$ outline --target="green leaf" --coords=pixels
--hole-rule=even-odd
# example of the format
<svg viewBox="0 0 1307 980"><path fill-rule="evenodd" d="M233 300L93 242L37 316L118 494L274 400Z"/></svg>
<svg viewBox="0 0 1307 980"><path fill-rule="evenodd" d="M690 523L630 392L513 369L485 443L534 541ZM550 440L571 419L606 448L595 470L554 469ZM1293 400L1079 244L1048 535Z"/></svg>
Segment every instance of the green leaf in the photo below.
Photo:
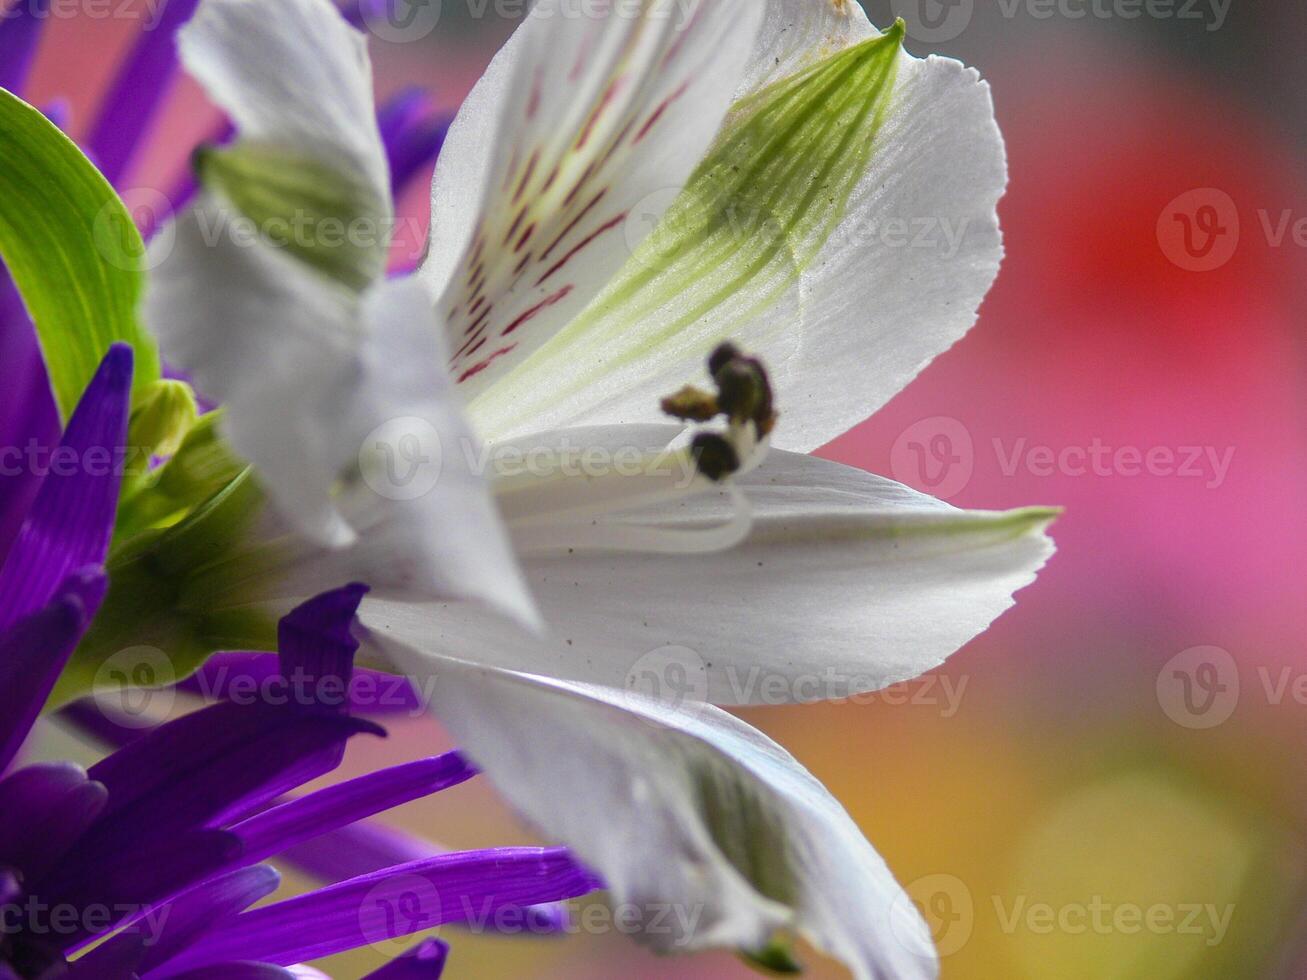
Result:
<svg viewBox="0 0 1307 980"><path fill-rule="evenodd" d="M109 346L119 340L135 348L135 391L140 392L159 378L159 356L154 343L137 318L137 307L144 288L144 246L124 203L76 145L38 110L0 88L0 252L36 326L57 404L65 420L70 414Z"/></svg>

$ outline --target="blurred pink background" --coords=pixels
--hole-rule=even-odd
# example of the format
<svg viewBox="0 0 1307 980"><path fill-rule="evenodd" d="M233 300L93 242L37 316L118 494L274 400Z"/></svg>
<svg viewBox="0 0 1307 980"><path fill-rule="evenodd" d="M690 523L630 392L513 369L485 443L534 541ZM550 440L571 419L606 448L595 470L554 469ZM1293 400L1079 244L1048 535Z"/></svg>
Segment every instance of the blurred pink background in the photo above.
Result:
<svg viewBox="0 0 1307 980"><path fill-rule="evenodd" d="M1221 22L1033 15L1029 4L982 3L942 50L979 67L992 83L1011 158L1011 191L1002 208L1010 256L976 329L879 415L827 448L824 454L977 507L1065 504L1056 561L996 626L929 679L865 704L765 710L747 716L796 753L848 807L935 925L946 978L1307 978L1303 931L1307 721L1307 674L1307 493L1307 253L1291 231L1307 214L1303 166L1303 5L1283 0L1242 5ZM456 977L751 977L730 955L661 961L613 934L546 941L475 938L452 932ZM513 24L506 18L474 19L450 0L439 29L416 44L372 43L382 92L421 82L455 108ZM78 135L133 25L77 18L59 22L36 67L33 100L68 97ZM530 840L482 781L399 813L405 824L455 846ZM136 177L143 186L171 187L188 145L211 130L214 118L193 86L182 84ZM1175 208L1216 206L1229 261L1208 272L1177 248ZM411 722L350 760L360 767L445 745L435 723ZM923 468L909 445L942 435L949 451ZM1119 910L1172 910L1139 929ZM356 975L366 956L336 962L336 976ZM810 953L812 976L844 975ZM404 204L420 220L426 203L418 190ZM1096 446L1106 467L1081 471ZM870 12L884 25L890 3Z"/></svg>

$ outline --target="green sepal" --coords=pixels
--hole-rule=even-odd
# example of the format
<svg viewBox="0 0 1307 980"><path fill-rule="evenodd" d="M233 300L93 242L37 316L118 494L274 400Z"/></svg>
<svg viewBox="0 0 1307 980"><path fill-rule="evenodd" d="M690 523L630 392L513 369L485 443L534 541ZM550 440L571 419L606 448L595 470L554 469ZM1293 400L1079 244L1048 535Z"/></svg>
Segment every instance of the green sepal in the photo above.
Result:
<svg viewBox="0 0 1307 980"><path fill-rule="evenodd" d="M187 383L179 380L165 379L156 382L142 391L132 412L129 427L129 444L148 452L151 457L171 457L177 452L199 416L195 395Z"/></svg>
<svg viewBox="0 0 1307 980"><path fill-rule="evenodd" d="M0 252L34 322L57 405L64 420L68 419L110 345L120 341L132 345L135 355L134 391L139 395L160 377L159 358L155 343L140 323L136 312L144 289L145 247L130 215L118 195L75 144L37 109L0 88Z"/></svg>
<svg viewBox="0 0 1307 980"><path fill-rule="evenodd" d="M248 465L233 453L219 434L221 411L203 415L188 428L180 444L167 462L147 474L124 483L115 533L116 541L125 541L143 532L176 524L234 481Z"/></svg>
<svg viewBox="0 0 1307 980"><path fill-rule="evenodd" d="M794 955L792 944L787 938L777 936L765 947L758 951L739 950L739 955L746 965L758 971L772 975L789 976L803 974L804 968Z"/></svg>
<svg viewBox="0 0 1307 980"><path fill-rule="evenodd" d="M208 148L198 151L193 164L204 187L217 191L251 222L261 238L352 289L360 291L383 276L391 228L386 224L387 205L365 181L319 160L271 144L247 140L225 148Z"/></svg>
<svg viewBox="0 0 1307 980"><path fill-rule="evenodd" d="M283 611L271 603L248 602L242 587L258 559L243 553L265 504L263 492L248 468L181 523L137 535L114 550L106 566L110 586L99 612L61 676L46 707L50 710L95 691L102 667L120 651L145 646L163 652L177 680L190 675L218 650L276 650L276 621Z"/></svg>

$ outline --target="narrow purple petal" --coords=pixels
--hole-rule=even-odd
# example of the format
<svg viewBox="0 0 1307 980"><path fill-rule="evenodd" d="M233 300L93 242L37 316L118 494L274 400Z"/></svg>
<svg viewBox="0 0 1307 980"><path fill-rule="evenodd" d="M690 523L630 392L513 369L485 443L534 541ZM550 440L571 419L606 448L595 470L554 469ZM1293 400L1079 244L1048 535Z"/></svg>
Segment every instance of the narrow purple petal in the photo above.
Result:
<svg viewBox="0 0 1307 980"><path fill-rule="evenodd" d="M49 18L49 0L27 0L12 7L0 21L0 87L18 95L22 94L45 23Z"/></svg>
<svg viewBox="0 0 1307 980"><path fill-rule="evenodd" d="M64 583L55 599L46 607L0 635L0 773L4 772L15 758L69 658L99 606L106 588L106 579L99 569L86 569L73 574Z"/></svg>
<svg viewBox="0 0 1307 980"><path fill-rule="evenodd" d="M400 92L378 110L378 124L390 166L392 192L397 198L410 182L435 163L443 145L453 118L436 115L435 107L428 93L419 88L409 88Z"/></svg>
<svg viewBox="0 0 1307 980"><path fill-rule="evenodd" d="M305 840L342 827L413 800L421 798L462 783L476 775L477 771L456 752L389 768L324 789L266 811L230 828L245 844L244 860L257 861L269 857Z"/></svg>
<svg viewBox="0 0 1307 980"><path fill-rule="evenodd" d="M453 854L397 867L378 874L364 876L310 894L245 913L210 934L181 958L188 966L246 958L285 965L308 961L365 945L429 930L442 924L489 917L500 907L548 902L577 897L596 888L596 879L561 849L502 849Z"/></svg>
<svg viewBox="0 0 1307 980"><path fill-rule="evenodd" d="M83 908L93 905L122 910L153 906L201 883L230 865L240 853L240 841L231 834L215 830L199 830L155 836L144 836L139 832L129 846L89 859L82 859L80 847L73 849L48 878L32 882L30 891L47 904ZM60 948L74 950L94 937L97 932L82 929L59 936Z"/></svg>
<svg viewBox="0 0 1307 980"><path fill-rule="evenodd" d="M177 67L176 32L193 14L198 0L166 0L156 22L147 25L122 64L104 98L87 143L90 154L108 181L118 186L158 109L171 90Z"/></svg>
<svg viewBox="0 0 1307 980"><path fill-rule="evenodd" d="M363 980L437 980L442 974L447 962L450 950L449 945L440 940L434 938L424 942L412 950L378 970L367 975Z"/></svg>
<svg viewBox="0 0 1307 980"><path fill-rule="evenodd" d="M283 864L288 863L323 882L335 883L381 871L392 866L428 859L449 852L425 840L392 827L373 821L362 821L306 840L283 851L280 856Z"/></svg>
<svg viewBox="0 0 1307 980"><path fill-rule="evenodd" d="M35 331L16 287L0 263L0 364L5 365L5 384L0 387L0 447L3 484L0 488L0 556L7 554L40 486L38 474L29 461L33 458L44 458L59 439L59 419Z"/></svg>
<svg viewBox="0 0 1307 980"><path fill-rule="evenodd" d="M375 821L361 821L306 840L282 852L279 859L324 882L334 883L382 871L393 866L429 859L450 852L427 840ZM564 933L570 925L570 912L562 901L526 906L506 906L497 910L489 921L482 923L484 930L509 935L539 937Z"/></svg>
<svg viewBox="0 0 1307 980"><path fill-rule="evenodd" d="M27 881L38 880L48 873L76 842L102 811L109 795L103 785L89 780L85 770L71 763L61 762L34 765L16 771L0 782L0 864L19 868Z"/></svg>
<svg viewBox="0 0 1307 980"><path fill-rule="evenodd" d="M343 716L287 710L284 706L221 703L175 720L114 753L91 769L91 775L110 790L110 807L84 846L104 854L129 843L144 825L161 834L194 827L215 826L246 817L284 793L339 766L347 739L361 732L384 735L384 731L364 721Z"/></svg>
<svg viewBox="0 0 1307 980"><path fill-rule="evenodd" d="M0 632L47 604L59 584L77 569L102 563L107 552L117 505L119 478L115 448L125 447L132 373L132 351L127 345L115 344L105 357L72 416L22 528L0 571Z"/></svg>
<svg viewBox="0 0 1307 980"><path fill-rule="evenodd" d="M95 950L96 954L78 959L72 964L67 973L63 975L62 980L136 980L138 966L144 955L144 943L138 936L114 945L105 951Z"/></svg>
<svg viewBox="0 0 1307 980"><path fill-rule="evenodd" d="M267 691L282 675L278 654L251 652L235 652L215 655L209 659L199 671L178 685L181 690L212 700L249 700L254 692ZM414 714L425 710L421 698L408 679L401 676L367 669L355 669L348 690L348 709L351 714L380 716L403 713Z"/></svg>
<svg viewBox="0 0 1307 980"><path fill-rule="evenodd" d="M113 749L121 748L142 737L154 728L136 723L128 724L120 720L123 716L112 711L107 704L101 704L93 699L87 698L69 704L60 710L57 717L62 721L73 726L81 733Z"/></svg>
<svg viewBox="0 0 1307 980"><path fill-rule="evenodd" d="M310 704L328 710L343 712L348 708L347 693L352 675L354 656L360 644L352 632L355 614L369 587L359 584L352 585L322 594L295 608L279 622L278 645L281 674L289 682L296 705Z"/></svg>
<svg viewBox="0 0 1307 980"><path fill-rule="evenodd" d="M238 870L206 882L165 904L152 909L136 922L86 954L87 959L112 954L114 945L144 940L145 954L138 962L138 972L144 973L161 967L219 924L245 910L277 889L281 878L273 868L262 864Z"/></svg>
<svg viewBox="0 0 1307 980"><path fill-rule="evenodd" d="M246 962L234 962L214 964L181 973L164 972L145 975L141 980L161 980L165 977L169 980L301 980L296 972L269 964Z"/></svg>

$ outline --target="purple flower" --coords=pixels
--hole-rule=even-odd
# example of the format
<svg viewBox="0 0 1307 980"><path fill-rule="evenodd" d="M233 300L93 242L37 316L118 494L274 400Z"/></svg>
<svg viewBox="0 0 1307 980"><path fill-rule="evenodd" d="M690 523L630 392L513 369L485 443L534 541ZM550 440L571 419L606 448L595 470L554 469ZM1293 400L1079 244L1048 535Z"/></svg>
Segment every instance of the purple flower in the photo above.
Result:
<svg viewBox="0 0 1307 980"><path fill-rule="evenodd" d="M350 629L366 587L354 585L311 599L280 622L279 672L316 696L248 703L223 701L135 736L89 770L62 761L18 768L0 778L0 978L114 978L290 977L290 964L506 910L529 922L529 907L582 895L597 886L594 878L560 849L512 848L443 855L413 842L372 849L386 864L359 860L326 889L246 912L278 887L278 873L258 862L330 835L348 834L356 822L402 803L460 784L477 773L458 753L407 763L290 800L284 794L338 767L348 739L385 730L350 715L345 701L315 693L348 690L357 643ZM44 477L0 568L0 774L9 768L105 592L104 568L117 503L118 479L111 469L85 465L52 468ZM131 349L117 344L106 356L63 434L58 453L66 460L87 461L125 443L132 373ZM380 977L438 977L447 950L430 940L374 975Z"/></svg>

